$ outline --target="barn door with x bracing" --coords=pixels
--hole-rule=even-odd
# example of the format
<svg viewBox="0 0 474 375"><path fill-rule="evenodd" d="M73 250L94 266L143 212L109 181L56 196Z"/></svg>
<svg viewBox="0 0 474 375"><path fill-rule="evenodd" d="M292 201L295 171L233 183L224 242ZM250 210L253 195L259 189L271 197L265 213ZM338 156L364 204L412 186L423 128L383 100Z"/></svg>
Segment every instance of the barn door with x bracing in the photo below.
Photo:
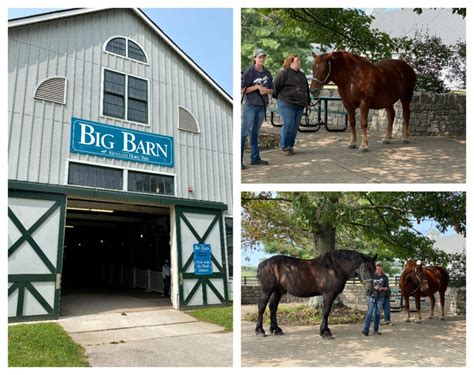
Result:
<svg viewBox="0 0 474 375"><path fill-rule="evenodd" d="M194 306L224 304L228 304L227 277L223 220L222 211L218 210L181 207L176 207L179 281L180 308Z"/></svg>
<svg viewBox="0 0 474 375"><path fill-rule="evenodd" d="M61 273L64 230L65 207L66 199L65 195L39 193L9 190L8 203L9 232L8 237L8 305L9 321L18 321L42 319L57 319L59 312L60 280Z"/></svg>

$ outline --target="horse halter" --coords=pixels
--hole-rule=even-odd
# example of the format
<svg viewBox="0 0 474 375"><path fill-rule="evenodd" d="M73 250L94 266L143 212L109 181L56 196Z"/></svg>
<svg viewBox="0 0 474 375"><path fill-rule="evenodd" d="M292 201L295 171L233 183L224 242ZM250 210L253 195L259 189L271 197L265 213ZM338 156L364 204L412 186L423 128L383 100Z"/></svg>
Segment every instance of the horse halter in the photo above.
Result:
<svg viewBox="0 0 474 375"><path fill-rule="evenodd" d="M328 80L330 75L331 75L331 62L332 61L328 60L328 72L326 76L323 80L319 80L318 78L312 77L312 81L313 80L317 82L322 86L326 84Z"/></svg>
<svg viewBox="0 0 474 375"><path fill-rule="evenodd" d="M423 283L428 283L428 281L427 279L421 280L416 271L411 271L414 272L416 278L419 282L419 284L416 289L412 292L411 291L410 295L414 295L418 290L420 290Z"/></svg>
<svg viewBox="0 0 474 375"><path fill-rule="evenodd" d="M372 282L373 280L373 278L364 279L363 275L361 271L362 267L362 263L359 267L359 276L362 281L362 283Z"/></svg>

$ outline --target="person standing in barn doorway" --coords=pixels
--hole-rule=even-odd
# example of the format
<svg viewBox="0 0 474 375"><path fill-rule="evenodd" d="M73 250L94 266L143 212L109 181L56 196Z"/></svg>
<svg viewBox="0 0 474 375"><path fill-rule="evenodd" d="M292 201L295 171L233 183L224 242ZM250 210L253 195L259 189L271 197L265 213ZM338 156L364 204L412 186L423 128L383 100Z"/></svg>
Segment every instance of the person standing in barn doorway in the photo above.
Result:
<svg viewBox="0 0 474 375"><path fill-rule="evenodd" d="M170 278L171 274L170 270L169 261L170 260L166 259L165 262L162 267L163 287L163 296L170 296Z"/></svg>

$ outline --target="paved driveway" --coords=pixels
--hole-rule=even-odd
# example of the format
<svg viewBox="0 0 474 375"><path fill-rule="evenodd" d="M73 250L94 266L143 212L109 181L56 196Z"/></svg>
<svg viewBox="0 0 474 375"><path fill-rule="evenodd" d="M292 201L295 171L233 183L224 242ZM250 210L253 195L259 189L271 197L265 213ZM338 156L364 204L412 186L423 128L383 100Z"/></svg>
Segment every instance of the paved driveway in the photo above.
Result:
<svg viewBox="0 0 474 375"><path fill-rule="evenodd" d="M400 138L395 138L389 145L381 144L382 133L369 130L369 151L364 153L348 149L349 129L343 133L330 133L324 130L314 133L298 133L295 156L284 156L279 149L262 151L261 158L270 161L268 166L253 166L248 162L250 154L246 153L244 160L247 169L241 171L242 183L466 183L466 144L465 139L441 136L412 136L409 144L402 144ZM276 133L278 129L269 127L267 123L262 130L268 133Z"/></svg>
<svg viewBox="0 0 474 375"><path fill-rule="evenodd" d="M380 326L381 336L362 336L362 324L340 325L330 325L334 336L334 340L326 340L319 337L319 327L297 326L281 328L285 331L285 336L278 336L256 337L254 331L255 323L242 320L242 339L241 356L242 366L291 367L305 366L320 367L411 366L427 367L432 366L455 367L466 366L466 324L465 317L448 317L444 322L437 319L425 320L420 324L402 322L403 314L392 313L393 326Z"/></svg>
<svg viewBox="0 0 474 375"><path fill-rule="evenodd" d="M74 340L86 349L89 361L92 366L121 367L131 366L136 367L227 367L232 366L232 333L223 333L223 328L213 324L201 322L182 312L171 309L155 311L142 311L122 313L109 313L86 315L60 319L59 323Z"/></svg>

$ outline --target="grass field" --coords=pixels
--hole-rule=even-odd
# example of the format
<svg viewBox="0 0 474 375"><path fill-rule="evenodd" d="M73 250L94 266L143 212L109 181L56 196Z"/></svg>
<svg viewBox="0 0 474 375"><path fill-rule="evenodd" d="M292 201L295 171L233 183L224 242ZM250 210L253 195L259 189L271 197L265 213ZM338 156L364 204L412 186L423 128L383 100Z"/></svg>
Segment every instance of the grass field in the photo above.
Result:
<svg viewBox="0 0 474 375"><path fill-rule="evenodd" d="M229 332L233 330L233 322L232 313L233 309L231 305L226 307L222 307L210 308L195 310L186 311L186 313L194 317L199 320L208 322L216 324L220 326L224 327L226 332Z"/></svg>
<svg viewBox="0 0 474 375"><path fill-rule="evenodd" d="M9 367L88 367L89 365L84 350L80 345L76 344L58 324L52 323L41 323L39 324L25 324L10 326L8 328L8 363Z"/></svg>

